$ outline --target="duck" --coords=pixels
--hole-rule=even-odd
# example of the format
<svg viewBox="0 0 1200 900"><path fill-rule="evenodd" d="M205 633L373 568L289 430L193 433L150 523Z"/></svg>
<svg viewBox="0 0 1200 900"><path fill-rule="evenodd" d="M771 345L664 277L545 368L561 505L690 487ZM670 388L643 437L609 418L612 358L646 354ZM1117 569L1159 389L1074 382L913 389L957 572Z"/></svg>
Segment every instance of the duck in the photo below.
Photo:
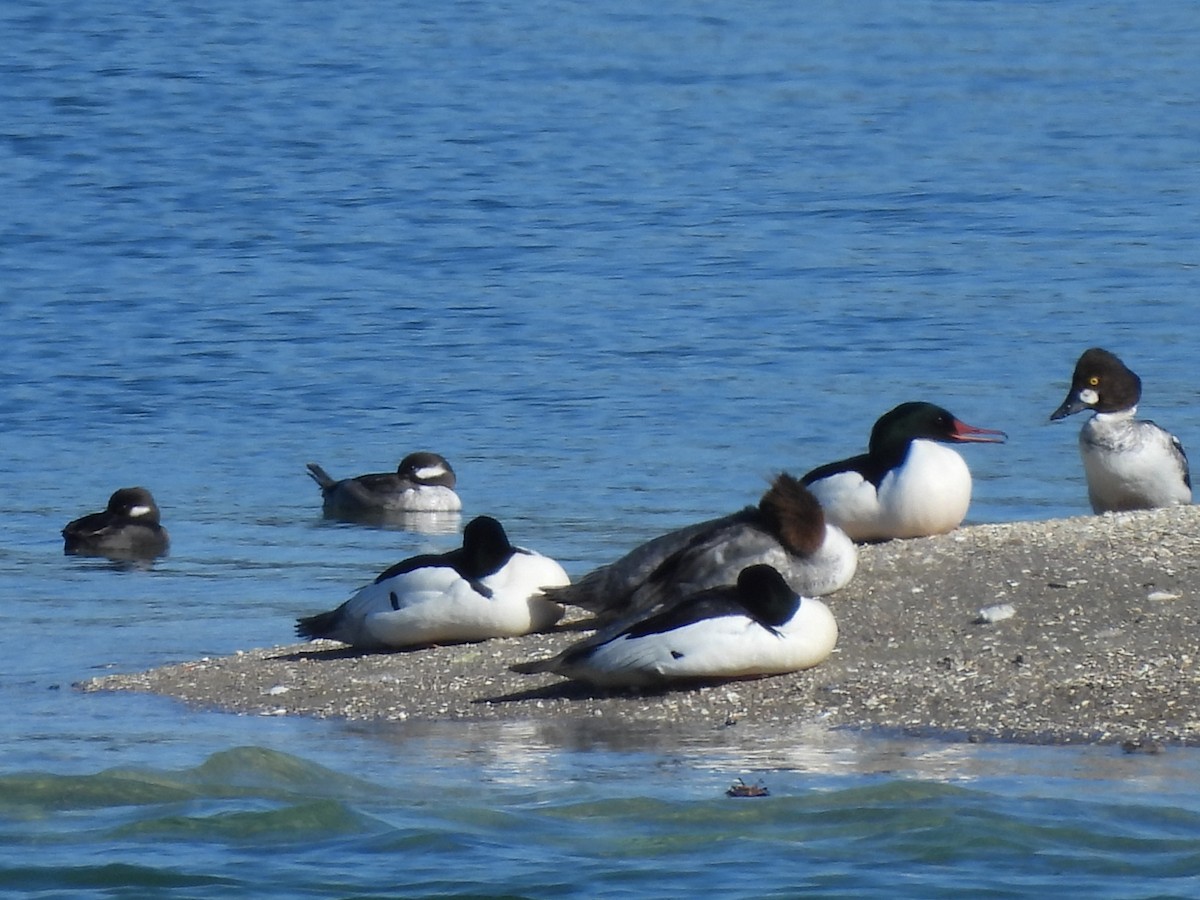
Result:
<svg viewBox="0 0 1200 900"><path fill-rule="evenodd" d="M857 549L841 530L828 524L819 502L793 475L779 472L757 504L732 514L675 530L638 546L614 562L596 568L571 585L546 592L554 601L591 611L598 622L610 622L632 614L639 614L702 589L733 584L742 569L757 563L773 565L796 593L817 597L838 590L849 582L857 569Z"/></svg>
<svg viewBox="0 0 1200 900"><path fill-rule="evenodd" d="M68 523L62 530L65 555L100 556L118 559L145 560L166 555L169 549L169 534L160 521L160 511L150 491L142 486L117 489L110 497L105 510L85 515Z"/></svg>
<svg viewBox="0 0 1200 900"><path fill-rule="evenodd" d="M394 473L372 473L335 481L318 463L307 463L308 473L319 486L323 497L323 513L328 518L354 522L371 521L391 515L416 512L451 513L460 511L463 505L455 490L456 476L448 461L442 455L429 451L418 451L403 457Z"/></svg>
<svg viewBox="0 0 1200 900"><path fill-rule="evenodd" d="M554 657L513 664L509 669L522 674L551 673L605 688L664 687L676 682L746 679L781 674L813 667L829 657L839 636L836 621L825 602L796 594L778 570L764 563L743 568L733 585L704 588L663 606L655 611L612 626L574 644Z"/></svg>
<svg viewBox="0 0 1200 900"><path fill-rule="evenodd" d="M1079 436L1079 448L1085 473L1090 503L1095 514L1191 504L1192 500L1189 466L1182 443L1176 436L1149 420L1135 418L1141 396L1141 379L1117 356L1104 348L1094 347L1086 350L1077 361L1066 398L1049 418L1054 422L1088 409L1094 413L1082 426Z"/></svg>
<svg viewBox="0 0 1200 900"><path fill-rule="evenodd" d="M557 561L530 550L512 545L502 524L491 516L478 516L464 527L461 547L444 553L413 556L390 567L334 610L297 619L296 635L307 640L324 639L339 641L357 649L375 651L521 635L551 627L563 616L563 607L542 597L542 589L570 583L566 572Z"/></svg>
<svg viewBox="0 0 1200 900"><path fill-rule="evenodd" d="M903 402L880 417L872 428L867 453L817 467L802 476L801 482L818 498L829 521L843 530L854 541L862 543L928 536L950 532L961 524L969 507L972 485L970 470L960 454L942 443L1003 443L1008 437L1001 431L967 425L942 407L928 402Z"/></svg>

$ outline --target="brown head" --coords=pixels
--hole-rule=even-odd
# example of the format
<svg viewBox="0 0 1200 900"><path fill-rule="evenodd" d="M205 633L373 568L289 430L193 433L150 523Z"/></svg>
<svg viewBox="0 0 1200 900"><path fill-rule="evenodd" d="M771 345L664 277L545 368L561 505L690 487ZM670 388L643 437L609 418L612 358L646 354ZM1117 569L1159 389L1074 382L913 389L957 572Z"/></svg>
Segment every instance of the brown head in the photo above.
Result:
<svg viewBox="0 0 1200 900"><path fill-rule="evenodd" d="M826 533L824 512L817 498L795 477L787 473L780 473L760 500L758 507L781 544L791 553L800 556L809 556L815 553L822 547Z"/></svg>

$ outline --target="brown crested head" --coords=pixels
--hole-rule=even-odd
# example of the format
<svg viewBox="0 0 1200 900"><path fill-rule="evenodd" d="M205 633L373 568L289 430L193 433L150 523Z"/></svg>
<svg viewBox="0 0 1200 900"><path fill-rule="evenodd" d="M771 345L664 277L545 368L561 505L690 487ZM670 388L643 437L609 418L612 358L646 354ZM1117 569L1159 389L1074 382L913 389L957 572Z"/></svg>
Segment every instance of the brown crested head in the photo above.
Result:
<svg viewBox="0 0 1200 900"><path fill-rule="evenodd" d="M781 544L793 555L809 556L820 550L825 538L825 516L819 501L797 478L785 472L778 475L760 501L758 507Z"/></svg>

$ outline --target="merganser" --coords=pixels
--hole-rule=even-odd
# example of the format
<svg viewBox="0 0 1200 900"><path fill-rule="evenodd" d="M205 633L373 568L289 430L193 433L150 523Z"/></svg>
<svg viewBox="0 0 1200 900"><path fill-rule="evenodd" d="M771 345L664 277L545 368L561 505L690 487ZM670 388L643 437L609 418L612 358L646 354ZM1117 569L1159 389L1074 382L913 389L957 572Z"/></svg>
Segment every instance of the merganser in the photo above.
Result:
<svg viewBox="0 0 1200 900"><path fill-rule="evenodd" d="M169 547L169 534L160 523L160 512L150 492L142 487L121 488L112 494L104 511L86 515L69 522L62 531L65 555L102 556L117 559L148 559L166 555Z"/></svg>
<svg viewBox="0 0 1200 900"><path fill-rule="evenodd" d="M1049 418L1056 421L1088 408L1094 412L1079 433L1079 447L1087 481L1090 504L1095 513L1191 504L1192 496L1189 469L1185 452L1179 439L1153 422L1134 418L1141 395L1141 379L1114 354L1101 348L1090 348L1077 361L1067 398Z"/></svg>
<svg viewBox="0 0 1200 900"><path fill-rule="evenodd" d="M949 532L963 521L970 503L972 482L969 469L959 453L936 442L1003 442L1007 436L1000 431L967 425L939 406L924 402L905 402L880 417L873 426L866 454L823 465L807 473L801 481L819 498L829 521L841 528L854 541L862 542L926 536Z"/></svg>
<svg viewBox="0 0 1200 900"><path fill-rule="evenodd" d="M309 474L320 487L323 497L323 512L326 517L354 522L373 522L397 513L422 512L458 512L461 508L461 500L455 492L456 476L448 461L436 452L421 451L408 454L400 463L396 472L367 474L336 481L317 463L306 464Z"/></svg>
<svg viewBox="0 0 1200 900"><path fill-rule="evenodd" d="M825 595L846 585L857 567L857 549L841 530L828 525L818 500L792 476L782 472L756 505L722 518L706 521L660 536L633 549L619 560L593 570L574 584L546 592L555 601L588 609L603 620L618 619L645 611L703 589L733 584L742 569L761 562L777 569L795 592L807 596Z"/></svg>
<svg viewBox="0 0 1200 900"><path fill-rule="evenodd" d="M523 674L548 672L606 687L660 686L675 681L751 678L790 672L815 666L829 656L837 640L837 623L827 606L819 600L797 596L779 572L766 564L747 566L737 577L736 585L704 589L669 603L654 613L623 622L576 643L553 658L520 663L509 668Z"/></svg>
<svg viewBox="0 0 1200 900"><path fill-rule="evenodd" d="M556 623L563 613L562 607L542 597L542 588L569 584L567 573L552 559L511 544L502 525L494 518L480 515L464 527L462 547L445 553L414 556L389 568L335 610L297 620L296 634L305 639L327 638L367 650L393 649L437 643L476 641L494 637L515 636L547 628Z"/></svg>

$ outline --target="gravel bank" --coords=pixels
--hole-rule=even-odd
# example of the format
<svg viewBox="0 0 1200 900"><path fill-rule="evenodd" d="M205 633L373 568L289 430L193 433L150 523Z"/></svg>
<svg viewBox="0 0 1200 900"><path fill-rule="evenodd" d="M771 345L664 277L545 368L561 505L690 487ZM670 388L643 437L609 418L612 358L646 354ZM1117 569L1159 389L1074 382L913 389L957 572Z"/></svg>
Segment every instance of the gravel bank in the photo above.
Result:
<svg viewBox="0 0 1200 900"><path fill-rule="evenodd" d="M137 673L96 678L78 686L84 691L133 690L172 696L192 706L252 714L384 719L604 717L615 721L721 725L736 720L768 725L818 721L830 727L875 728L969 740L999 739L1028 742L1114 742L1147 749L1161 743L1200 743L1200 675L1196 666L1200 583L1200 506L1166 510L962 528L950 535L862 547L859 572L848 587L826 599L839 621L840 640L832 658L810 672L655 694L604 694L548 676L521 676L506 671L510 662L556 652L580 635L572 631L398 653L357 655L326 642L254 650ZM997 621L981 621L980 610L994 607Z"/></svg>

